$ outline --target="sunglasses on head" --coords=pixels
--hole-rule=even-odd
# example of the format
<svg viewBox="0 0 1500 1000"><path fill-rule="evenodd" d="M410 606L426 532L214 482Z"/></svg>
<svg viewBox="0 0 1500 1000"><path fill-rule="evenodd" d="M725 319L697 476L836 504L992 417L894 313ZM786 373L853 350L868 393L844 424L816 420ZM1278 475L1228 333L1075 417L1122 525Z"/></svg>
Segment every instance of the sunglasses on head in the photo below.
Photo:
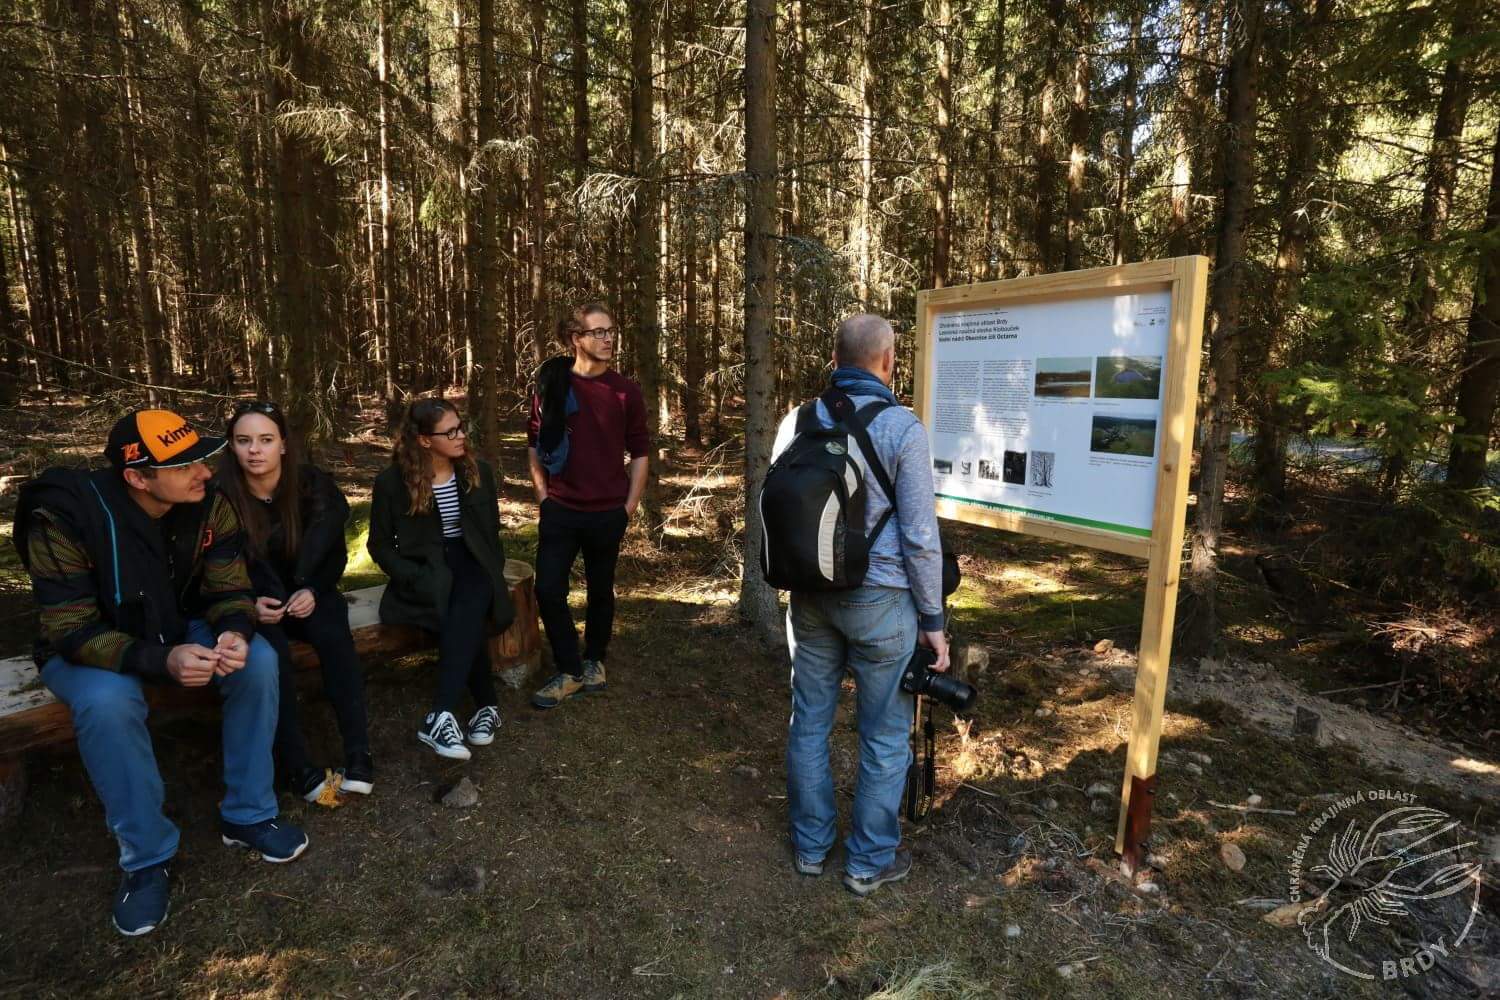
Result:
<svg viewBox="0 0 1500 1000"><path fill-rule="evenodd" d="M278 406L270 401L243 401L234 409L231 421L249 413L258 413L279 418L283 414Z"/></svg>

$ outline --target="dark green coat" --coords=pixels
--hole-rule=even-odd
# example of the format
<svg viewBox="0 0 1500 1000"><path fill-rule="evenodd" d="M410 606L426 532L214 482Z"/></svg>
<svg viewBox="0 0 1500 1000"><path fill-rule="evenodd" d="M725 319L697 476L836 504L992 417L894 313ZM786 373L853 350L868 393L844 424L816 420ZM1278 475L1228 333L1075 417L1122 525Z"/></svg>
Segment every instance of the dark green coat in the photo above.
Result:
<svg viewBox="0 0 1500 1000"><path fill-rule="evenodd" d="M379 607L382 623L413 625L438 633L449 601L452 577L445 561L441 519L434 502L426 514L409 514L409 495L398 468L393 464L381 472L374 483L367 549L374 560L390 578ZM496 633L508 628L515 615L504 574L505 554L499 531L498 499L493 471L488 464L479 461L479 484L469 484L460 472L461 522L464 543L490 577L494 596L491 611L491 627Z"/></svg>

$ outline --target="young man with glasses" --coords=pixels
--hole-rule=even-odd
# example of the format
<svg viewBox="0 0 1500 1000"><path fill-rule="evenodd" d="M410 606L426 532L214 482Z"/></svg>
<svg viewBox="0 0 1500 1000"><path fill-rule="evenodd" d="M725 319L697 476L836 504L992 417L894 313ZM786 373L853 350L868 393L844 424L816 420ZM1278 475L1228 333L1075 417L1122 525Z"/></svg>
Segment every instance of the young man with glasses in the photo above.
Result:
<svg viewBox="0 0 1500 1000"><path fill-rule="evenodd" d="M529 466L540 507L535 588L540 612L558 672L530 699L536 708L551 709L580 692L598 693L606 689L605 659L615 617L614 577L621 542L646 486L649 442L642 392L638 384L611 369L619 334L608 308L596 302L581 306L559 328L559 340L573 355L551 359L540 370L528 425ZM568 602L570 571L581 552L588 598L582 651Z"/></svg>
<svg viewBox="0 0 1500 1000"><path fill-rule="evenodd" d="M111 467L94 471L52 468L21 488L13 535L31 579L40 617L35 656L42 682L71 712L81 756L119 846L120 865L126 871L113 905L113 924L125 936L142 936L167 918L170 864L179 846L179 829L163 815L164 788L146 724L145 684L216 687L223 702L223 768L225 792L219 806L223 844L250 848L272 863L292 861L309 843L300 828L279 821L271 752L279 705L278 656L255 631L255 605L242 547L243 531L234 507L212 487L206 461L225 446L224 438L201 438L185 419L166 410L140 410L118 421L104 451Z"/></svg>

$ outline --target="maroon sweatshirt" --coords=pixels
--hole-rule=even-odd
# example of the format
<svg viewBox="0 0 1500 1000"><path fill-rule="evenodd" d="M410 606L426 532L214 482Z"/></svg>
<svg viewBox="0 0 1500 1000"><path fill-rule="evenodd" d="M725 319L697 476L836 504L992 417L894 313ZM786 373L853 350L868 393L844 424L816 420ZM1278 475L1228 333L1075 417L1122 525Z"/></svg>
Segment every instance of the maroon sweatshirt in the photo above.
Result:
<svg viewBox="0 0 1500 1000"><path fill-rule="evenodd" d="M571 385L579 410L568 418L569 448L566 464L561 474L547 476L548 496L563 506L580 511L604 511L623 506L628 496L629 478L623 459L627 452L631 459L649 455L650 445L642 393L638 384L611 369L592 379L571 373ZM527 429L529 447L536 448L541 421L540 396L533 395Z"/></svg>

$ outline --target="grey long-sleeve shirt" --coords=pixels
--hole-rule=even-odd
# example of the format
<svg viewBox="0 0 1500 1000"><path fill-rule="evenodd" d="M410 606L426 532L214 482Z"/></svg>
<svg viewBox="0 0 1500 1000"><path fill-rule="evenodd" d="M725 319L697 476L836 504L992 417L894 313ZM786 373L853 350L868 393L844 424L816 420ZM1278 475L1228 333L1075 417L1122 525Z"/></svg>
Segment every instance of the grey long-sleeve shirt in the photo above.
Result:
<svg viewBox="0 0 1500 1000"><path fill-rule="evenodd" d="M923 631L942 631L942 562L927 432L910 409L895 405L879 413L868 428L871 442L896 491L897 511L872 545L865 585L911 589ZM866 530L871 530L891 504L862 455L856 452L868 493L866 504ZM772 454L773 462L795 437L796 409L781 421ZM821 399L815 403L817 415L824 428L834 425ZM851 399L858 409L876 400L874 396L851 394Z"/></svg>

